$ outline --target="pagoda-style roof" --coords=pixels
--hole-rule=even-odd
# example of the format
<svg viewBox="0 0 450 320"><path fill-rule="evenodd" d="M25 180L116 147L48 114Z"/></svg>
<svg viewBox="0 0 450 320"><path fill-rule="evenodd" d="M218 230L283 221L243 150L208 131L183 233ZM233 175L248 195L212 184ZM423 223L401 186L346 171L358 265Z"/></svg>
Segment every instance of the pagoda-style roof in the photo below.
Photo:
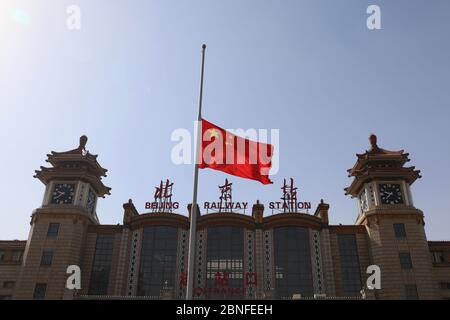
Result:
<svg viewBox="0 0 450 320"><path fill-rule="evenodd" d="M45 167L41 166L40 169L35 171L36 173L34 177L38 179L45 184L54 179L77 180L82 180L90 183L96 190L99 196L104 197L105 194L110 194L111 188L105 186L101 180L103 176L106 177L107 169L104 169L97 161L97 155L94 155L88 152L85 147L88 139L86 136L80 136L80 144L78 148L64 152L58 152L52 151L51 154L47 154L47 160L45 161L50 163L53 167Z"/></svg>
<svg viewBox="0 0 450 320"><path fill-rule="evenodd" d="M349 177L354 177L352 184L347 188L345 188L346 193L355 196L358 194L361 187L365 182L374 178L402 179L411 184L417 179L421 177L420 170L415 170L415 166L409 167L404 167L405 163L410 162L409 154L404 152L404 150L394 151L378 148L376 135L372 134L369 138L371 145L371 149L361 154L356 154L357 158L357 161L353 167L347 170Z"/></svg>

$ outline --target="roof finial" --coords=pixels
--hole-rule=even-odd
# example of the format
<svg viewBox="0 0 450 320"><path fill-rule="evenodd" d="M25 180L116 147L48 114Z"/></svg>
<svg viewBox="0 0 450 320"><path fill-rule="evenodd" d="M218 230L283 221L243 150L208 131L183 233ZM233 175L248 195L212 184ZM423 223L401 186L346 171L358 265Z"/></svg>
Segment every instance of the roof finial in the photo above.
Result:
<svg viewBox="0 0 450 320"><path fill-rule="evenodd" d="M82 135L80 138L80 143L79 148L81 149L85 149L85 147L87 143L88 137L86 135Z"/></svg>
<svg viewBox="0 0 450 320"><path fill-rule="evenodd" d="M87 153L86 146L88 138L86 135L82 135L80 138L80 143L78 149L78 150L84 157Z"/></svg>
<svg viewBox="0 0 450 320"><path fill-rule="evenodd" d="M86 149L86 143L87 145L88 138L86 135L82 135L79 139L79 146L75 149L69 151L63 152L56 152L52 151L52 154L58 155L67 154L80 154L84 156L86 156L88 152Z"/></svg>
<svg viewBox="0 0 450 320"><path fill-rule="evenodd" d="M369 138L370 144L371 142L372 150L374 150L378 149L377 142L377 136L375 134L371 134Z"/></svg>

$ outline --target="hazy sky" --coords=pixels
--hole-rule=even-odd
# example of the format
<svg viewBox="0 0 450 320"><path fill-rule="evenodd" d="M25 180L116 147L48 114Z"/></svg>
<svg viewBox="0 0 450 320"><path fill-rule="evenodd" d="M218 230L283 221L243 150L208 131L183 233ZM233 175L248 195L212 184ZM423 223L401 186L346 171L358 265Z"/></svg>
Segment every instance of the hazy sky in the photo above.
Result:
<svg viewBox="0 0 450 320"><path fill-rule="evenodd" d="M80 134L89 135L88 148L109 171L104 183L112 188L112 195L99 201L97 212L102 223L117 224L123 220L122 204L132 197L139 212L145 212L144 202L152 199L154 188L162 178L174 180L174 200L181 202L183 215L192 196L192 166L171 163L171 133L178 128L193 129L197 106L201 43L207 43L203 117L225 128L253 128L280 129L280 170L273 178L275 185L265 186L255 181L239 179L211 170L200 171L199 201L217 201L218 187L227 176L234 184L233 200L254 202L259 199L266 204L266 214L270 214L267 202L279 200L283 177L295 177L301 200L312 201L314 209L321 198L330 204L331 224L353 224L357 215L356 200L344 195L343 188L351 183L346 171L356 160L355 154L369 148L368 135L377 133L380 147L393 150L404 149L410 153L411 163L422 171L423 178L414 183L412 190L416 206L424 211L428 238L435 240L450 240L450 147L450 36L450 0L419 1L343 0L280 1L220 0L210 1L52 0L26 1L0 0L0 123L2 180L0 190L3 207L0 211L0 239L27 239L32 210L41 205L44 187L33 175L35 170L45 164L46 153L76 148ZM366 8L370 3L381 6L382 30L371 31L366 28ZM81 7L81 31L69 31L66 26L66 8L72 3Z"/></svg>

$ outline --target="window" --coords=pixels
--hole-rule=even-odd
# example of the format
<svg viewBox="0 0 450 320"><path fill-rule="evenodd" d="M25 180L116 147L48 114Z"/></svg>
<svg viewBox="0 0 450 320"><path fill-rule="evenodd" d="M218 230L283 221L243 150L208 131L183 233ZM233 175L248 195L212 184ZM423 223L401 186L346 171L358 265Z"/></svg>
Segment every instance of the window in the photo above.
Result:
<svg viewBox="0 0 450 320"><path fill-rule="evenodd" d="M310 297L314 294L313 285L309 235L309 229L295 226L275 228L273 232L275 273L275 287L278 298L292 298L294 294L299 294Z"/></svg>
<svg viewBox="0 0 450 320"><path fill-rule="evenodd" d="M448 283L443 282L441 283L440 284L440 288L443 290L450 290L450 283L446 282Z"/></svg>
<svg viewBox="0 0 450 320"><path fill-rule="evenodd" d="M337 234L338 243L341 269L341 273L343 293L346 296L359 296L362 287L361 278L361 273L358 252L357 247L357 243L355 234Z"/></svg>
<svg viewBox="0 0 450 320"><path fill-rule="evenodd" d="M10 295L0 295L0 300L11 300L12 298L12 296Z"/></svg>
<svg viewBox="0 0 450 320"><path fill-rule="evenodd" d="M0 250L0 262L4 261L5 259L5 252L2 250Z"/></svg>
<svg viewBox="0 0 450 320"><path fill-rule="evenodd" d="M209 227L207 237L206 285L207 289L204 298L209 299L244 299L244 271L243 267L244 245L244 237L243 228L231 226L218 226L216 227Z"/></svg>
<svg viewBox="0 0 450 320"><path fill-rule="evenodd" d="M15 281L4 281L3 284L3 288L11 289L14 288L15 284Z"/></svg>
<svg viewBox="0 0 450 320"><path fill-rule="evenodd" d="M402 239L406 238L406 234L405 225L402 223L394 223L394 225L393 225L396 238L401 239Z"/></svg>
<svg viewBox="0 0 450 320"><path fill-rule="evenodd" d="M173 288L175 285L176 261L177 253L178 229L170 226L153 226L151 227L145 227L143 231L142 247L141 252L141 259L137 292L137 296L159 296L162 288L166 285Z"/></svg>
<svg viewBox="0 0 450 320"><path fill-rule="evenodd" d="M412 269L412 262L411 257L409 252L403 252L399 253L400 264L402 269Z"/></svg>
<svg viewBox="0 0 450 320"><path fill-rule="evenodd" d="M416 285L414 284L409 284L405 285L405 295L407 300L418 300L419 298Z"/></svg>
<svg viewBox="0 0 450 320"><path fill-rule="evenodd" d="M444 257L443 252L437 251L433 252L432 253L432 259L433 263L443 263L444 261Z"/></svg>
<svg viewBox="0 0 450 320"><path fill-rule="evenodd" d="M48 229L47 233L47 237L56 237L58 235L59 231L60 223L50 223Z"/></svg>
<svg viewBox="0 0 450 320"><path fill-rule="evenodd" d="M14 250L12 253L12 261L15 262L20 262L22 261L23 251L21 250Z"/></svg>
<svg viewBox="0 0 450 320"><path fill-rule="evenodd" d="M53 258L53 252L51 251L43 251L41 259L41 266L51 266Z"/></svg>
<svg viewBox="0 0 450 320"><path fill-rule="evenodd" d="M44 299L46 294L47 286L47 284L45 283L36 283L33 296L33 299Z"/></svg>
<svg viewBox="0 0 450 320"><path fill-rule="evenodd" d="M94 295L106 295L108 287L110 270L114 244L114 234L98 234L97 237L94 258L90 282L89 290L89 294Z"/></svg>

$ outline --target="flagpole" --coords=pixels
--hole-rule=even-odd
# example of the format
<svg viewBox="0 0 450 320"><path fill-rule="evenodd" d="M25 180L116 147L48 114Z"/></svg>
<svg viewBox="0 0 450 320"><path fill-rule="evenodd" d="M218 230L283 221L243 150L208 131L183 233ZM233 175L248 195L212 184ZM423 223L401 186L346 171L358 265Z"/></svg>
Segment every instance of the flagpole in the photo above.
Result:
<svg viewBox="0 0 450 320"><path fill-rule="evenodd" d="M194 177L193 198L190 213L189 251L188 258L188 271L186 295L186 300L193 300L194 279L195 257L196 241L197 211L197 199L198 177L198 165L200 161L201 151L201 147L200 145L202 140L200 127L201 125L201 120L203 88L204 71L205 53L206 45L202 44L202 51L201 74L199 100L196 134L195 163L194 164Z"/></svg>

